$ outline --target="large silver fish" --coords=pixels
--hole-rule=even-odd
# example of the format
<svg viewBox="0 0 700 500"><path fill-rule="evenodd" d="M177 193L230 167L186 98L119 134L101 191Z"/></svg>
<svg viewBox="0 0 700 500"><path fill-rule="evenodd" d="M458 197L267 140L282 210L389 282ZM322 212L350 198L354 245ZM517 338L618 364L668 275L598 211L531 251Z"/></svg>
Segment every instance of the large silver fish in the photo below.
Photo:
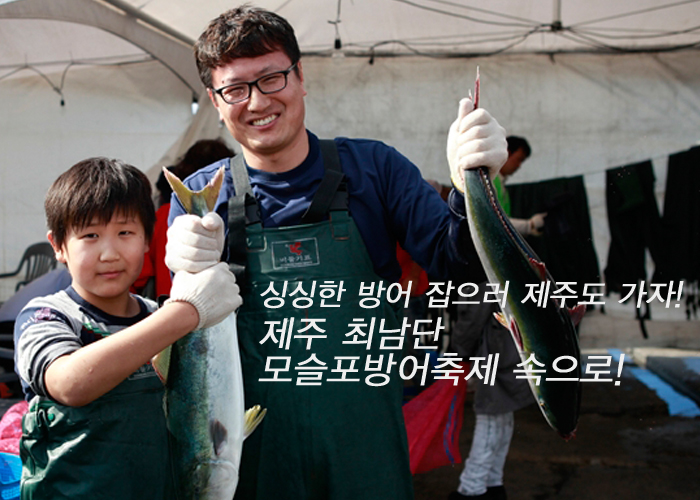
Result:
<svg viewBox="0 0 700 500"><path fill-rule="evenodd" d="M232 500L237 485L243 441L255 428L266 413L257 406L244 412L244 391L236 324L236 313L232 314L215 326L191 332L155 358L153 364L166 385L164 406L171 435L172 461L178 484L178 500ZM202 191L192 192L181 183L179 179L164 169L166 177L187 212L202 216L213 209L223 180L223 167Z"/></svg>
<svg viewBox="0 0 700 500"><path fill-rule="evenodd" d="M522 361L535 370L542 370L538 384L535 378L527 379L540 409L549 425L567 439L573 436L576 428L580 409L581 383L580 351L575 326L584 314L586 308L580 304L572 309L562 307L557 299L549 297L539 305L531 300L523 303L528 294L527 283L537 287L546 286L549 281L550 290L554 290L554 281L539 258L512 225L501 207L486 168L478 168L464 171L464 187L466 211L472 238L489 282L501 285L501 291L507 282L509 287L503 313L497 316L499 320L511 333ZM479 91L479 78L477 73L474 103L478 107ZM544 366L537 365L530 359L531 355Z"/></svg>

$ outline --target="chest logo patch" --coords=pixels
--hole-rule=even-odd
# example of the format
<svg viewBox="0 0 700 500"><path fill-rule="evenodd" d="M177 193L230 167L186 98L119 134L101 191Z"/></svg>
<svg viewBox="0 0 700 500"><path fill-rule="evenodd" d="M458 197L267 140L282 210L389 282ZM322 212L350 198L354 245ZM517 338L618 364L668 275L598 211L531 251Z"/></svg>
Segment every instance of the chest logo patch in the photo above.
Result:
<svg viewBox="0 0 700 500"><path fill-rule="evenodd" d="M277 269L296 268L320 265L318 246L317 238L306 238L298 240L272 242L272 252L273 268Z"/></svg>

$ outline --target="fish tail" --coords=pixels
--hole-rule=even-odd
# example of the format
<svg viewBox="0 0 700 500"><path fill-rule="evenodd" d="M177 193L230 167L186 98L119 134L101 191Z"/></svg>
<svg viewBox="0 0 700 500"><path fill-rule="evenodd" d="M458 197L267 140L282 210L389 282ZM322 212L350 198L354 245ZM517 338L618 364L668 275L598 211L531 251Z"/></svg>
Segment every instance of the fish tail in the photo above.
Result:
<svg viewBox="0 0 700 500"><path fill-rule="evenodd" d="M266 414L267 410L262 408L258 405L256 405L246 410L245 415L244 435L244 439L248 437L257 427L261 422Z"/></svg>
<svg viewBox="0 0 700 500"><path fill-rule="evenodd" d="M224 178L225 167L222 166L216 173L206 186L201 191L193 191L186 187L178 177L163 167L164 174L168 182L187 213L194 214L202 216L214 210Z"/></svg>
<svg viewBox="0 0 700 500"><path fill-rule="evenodd" d="M164 385L167 383L171 358L171 354L172 346L167 346L164 350L157 354L151 359L151 363L157 375L161 381Z"/></svg>
<svg viewBox="0 0 700 500"><path fill-rule="evenodd" d="M193 191L187 188L177 176L172 173L165 167L163 167L163 172L166 179L179 200L183 206L186 212L191 213L192 211L192 199Z"/></svg>

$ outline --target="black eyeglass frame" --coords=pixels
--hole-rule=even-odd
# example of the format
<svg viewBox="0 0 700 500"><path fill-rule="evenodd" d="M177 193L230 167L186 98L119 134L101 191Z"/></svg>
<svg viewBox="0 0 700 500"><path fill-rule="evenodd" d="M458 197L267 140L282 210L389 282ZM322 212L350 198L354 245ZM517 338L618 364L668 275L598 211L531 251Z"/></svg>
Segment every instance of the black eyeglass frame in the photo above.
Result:
<svg viewBox="0 0 700 500"><path fill-rule="evenodd" d="M244 101L250 98L254 86L264 95L274 94L283 90L288 86L288 77L289 73L296 69L298 62L294 62L290 67L285 70L272 72L262 76L254 81L244 82L239 82L224 86L218 89L211 89L212 91L220 96L222 100L228 104L236 104ZM278 74L284 75L284 85L279 89L272 91L264 91L259 85L260 81ZM237 86L241 86L242 85L248 85L248 92L246 97L232 101L227 100L224 96L223 93L226 89Z"/></svg>

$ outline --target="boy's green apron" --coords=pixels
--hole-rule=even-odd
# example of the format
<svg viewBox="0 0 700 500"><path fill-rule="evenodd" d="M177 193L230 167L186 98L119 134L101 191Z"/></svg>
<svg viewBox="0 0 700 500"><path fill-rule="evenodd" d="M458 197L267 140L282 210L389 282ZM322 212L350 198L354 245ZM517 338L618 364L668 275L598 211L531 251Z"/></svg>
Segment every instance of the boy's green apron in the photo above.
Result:
<svg viewBox="0 0 700 500"><path fill-rule="evenodd" d="M100 499L121 500L170 500L174 498L170 473L167 430L162 408L163 386L152 370L140 370L104 396L83 407L66 407L41 396L32 399L28 413L24 416L20 452L23 464L21 500L96 500Z"/></svg>
<svg viewBox="0 0 700 500"><path fill-rule="evenodd" d="M236 499L335 500L409 500L413 495L402 409L402 381L398 375L398 365L388 368L389 357L400 364L402 351L393 341L394 350L381 349L380 322L384 319L383 328L400 336L401 311L384 299L377 308L362 309L359 294L361 284L378 286L382 280L373 272L373 266L360 235L347 210L346 193L333 141L320 141L327 174L305 217L312 223L280 228L262 228L241 155L230 163L237 195L229 203L229 260L236 264L242 226L245 230L247 253L243 291L244 306L238 312L238 331L244 375L246 407L259 404L269 410L261 425L245 442ZM301 286L308 295L315 283L315 293L311 301L300 301L297 308L291 303L304 295L287 296L266 308L264 301L274 296L268 289L272 281L278 294L286 284L287 295ZM352 338L353 323L367 323L375 321L372 344L343 344ZM326 304L341 307L321 307L320 285L343 287L342 300L327 297ZM376 388L365 383L367 375L391 372L388 384ZM365 371L368 357L377 363L382 359L380 372ZM344 377L339 368L353 368L344 376L358 381L330 381ZM371 383L382 383L381 377L372 377ZM276 377L288 381L261 381ZM274 338L266 336L275 328ZM313 323L308 331L298 332ZM355 334L360 341L368 338ZM316 334L325 338L308 338Z"/></svg>

